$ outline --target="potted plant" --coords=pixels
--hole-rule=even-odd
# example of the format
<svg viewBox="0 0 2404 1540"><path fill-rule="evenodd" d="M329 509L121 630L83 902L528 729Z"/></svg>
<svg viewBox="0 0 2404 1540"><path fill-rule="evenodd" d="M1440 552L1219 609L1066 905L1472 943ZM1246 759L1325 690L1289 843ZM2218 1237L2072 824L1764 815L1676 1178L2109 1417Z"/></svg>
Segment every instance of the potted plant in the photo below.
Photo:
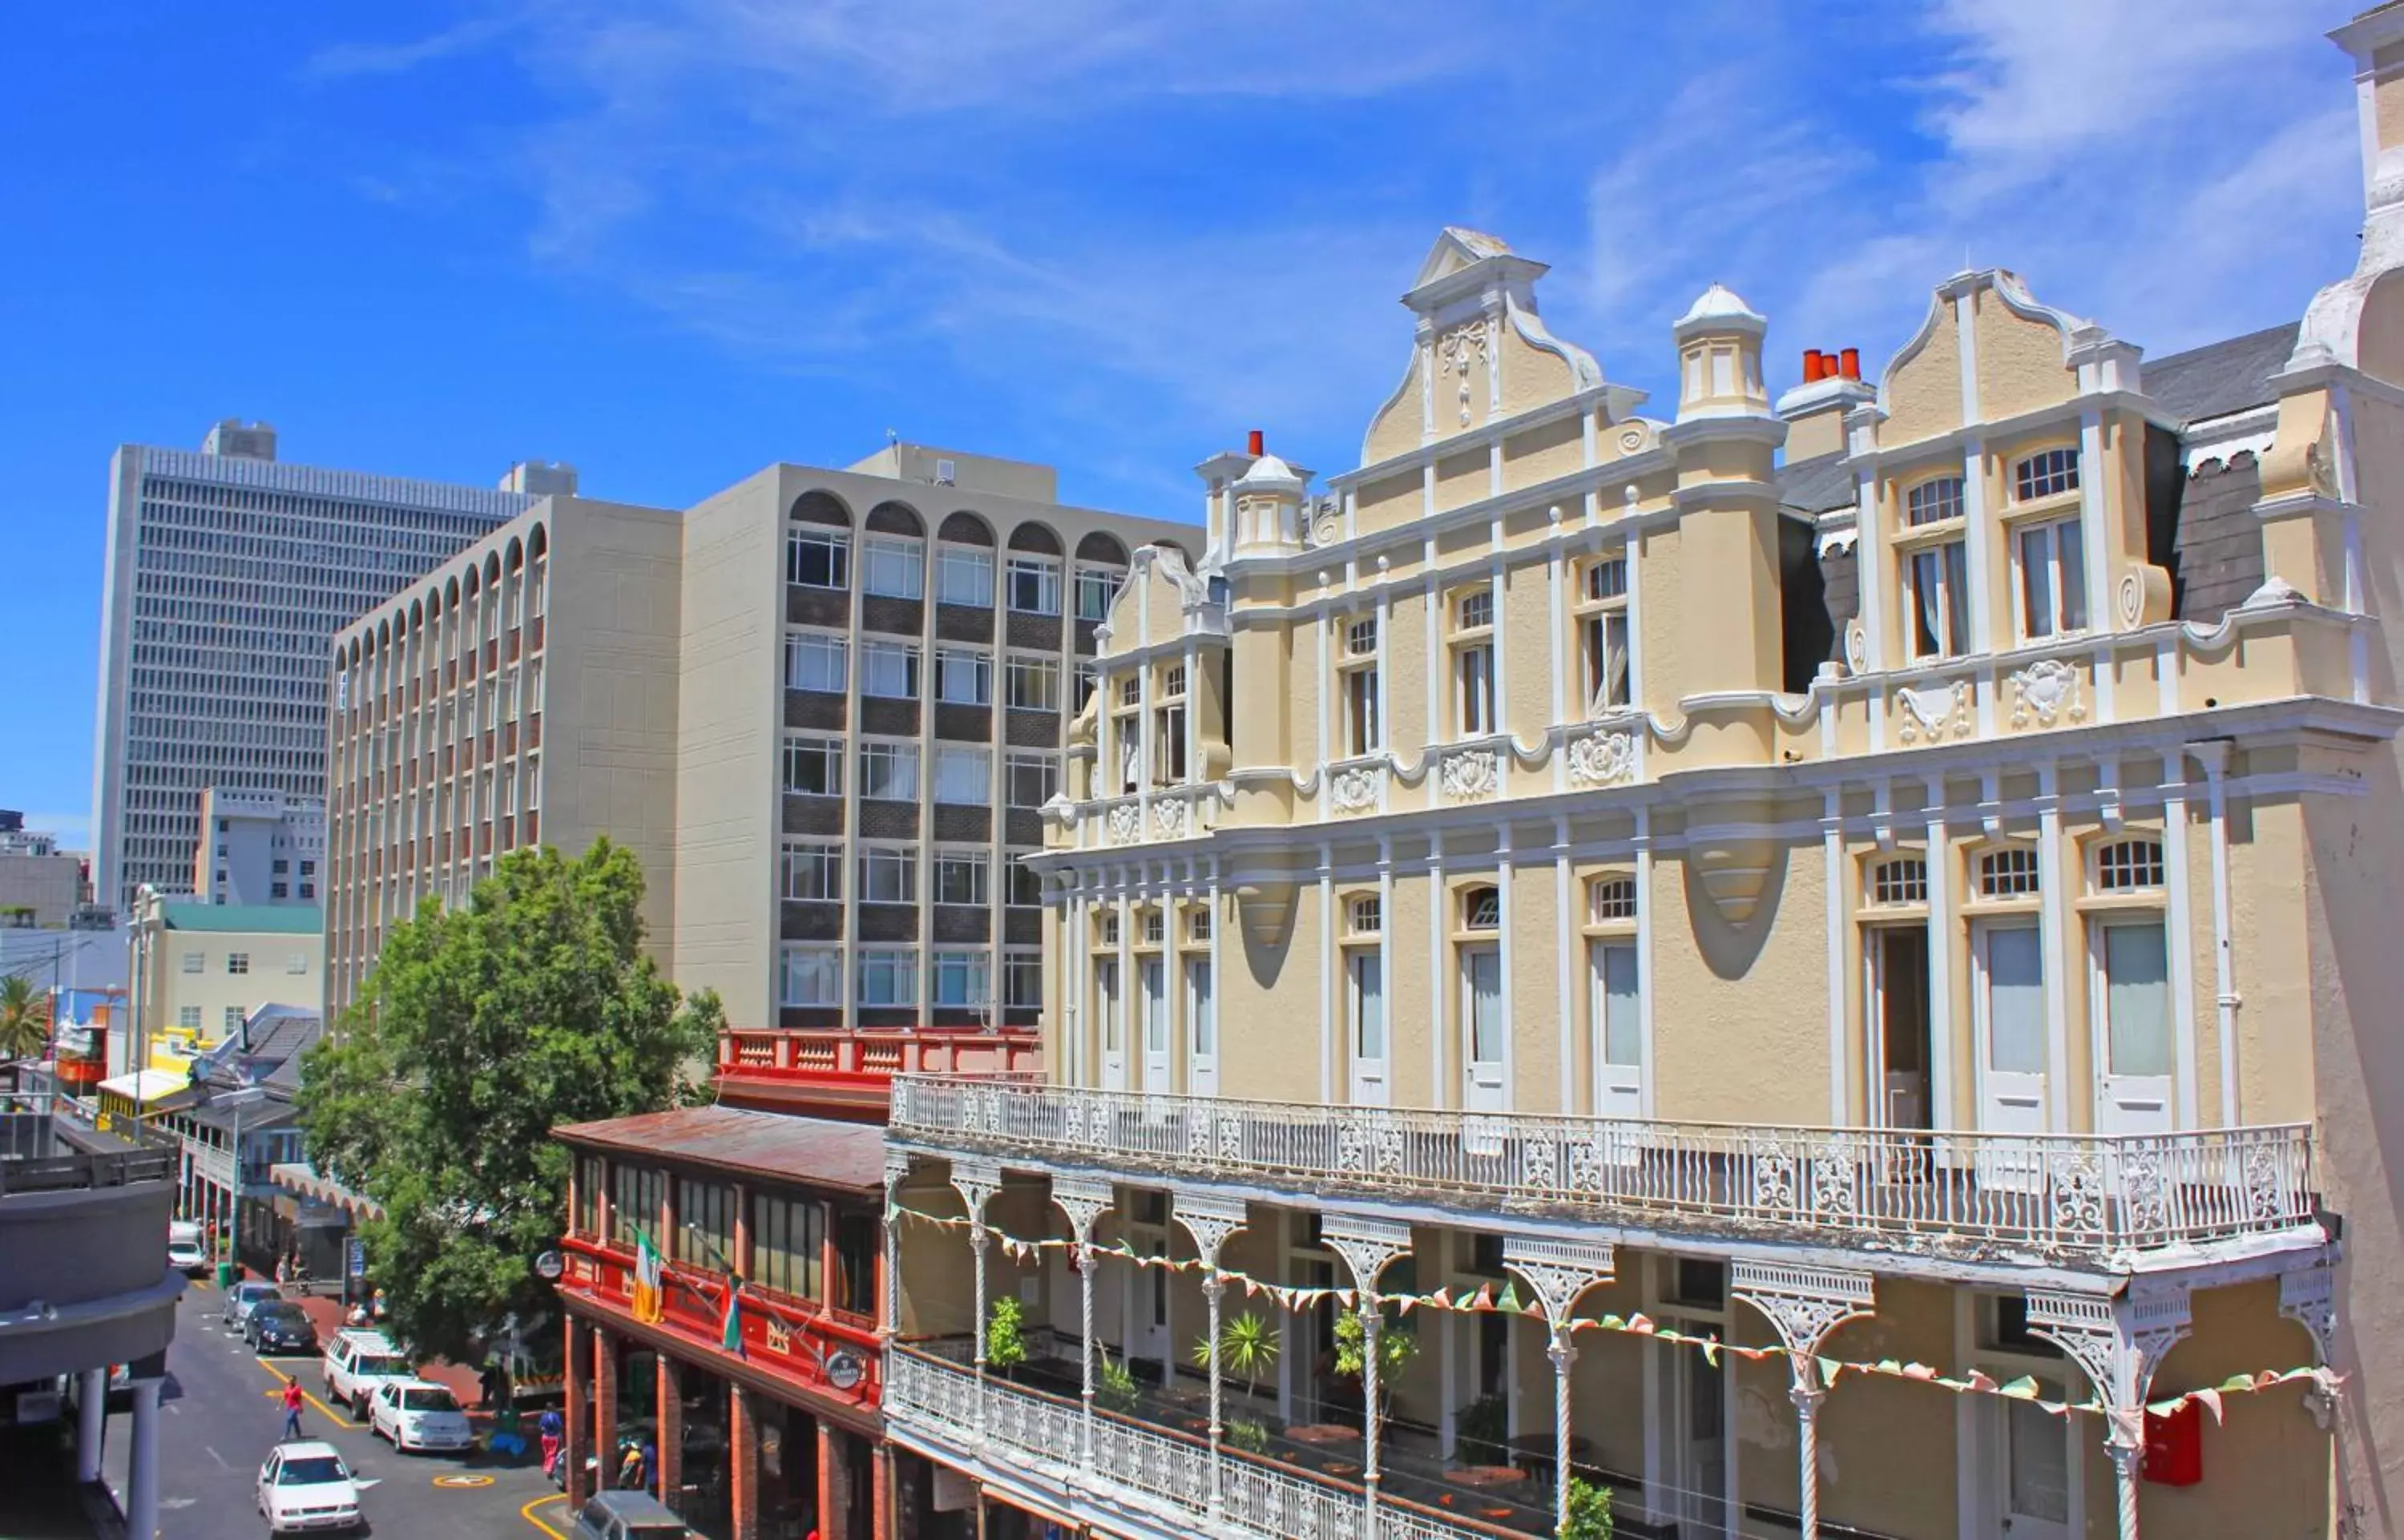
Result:
<svg viewBox="0 0 2404 1540"><path fill-rule="evenodd" d="M1224 1435L1226 1444L1234 1448L1252 1454L1265 1454L1268 1445L1268 1431L1261 1421L1248 1419L1237 1419L1226 1424Z"/></svg>
<svg viewBox="0 0 2404 1540"><path fill-rule="evenodd" d="M1280 1345L1275 1326L1256 1312L1248 1311L1223 1323L1215 1346L1207 1334L1196 1339L1194 1354L1195 1366L1209 1370L1215 1349L1222 1374L1242 1378L1247 1398L1256 1396L1259 1378L1276 1366Z"/></svg>
<svg viewBox="0 0 2404 1540"><path fill-rule="evenodd" d="M1455 1437L1456 1458L1464 1464L1499 1464L1508 1463L1508 1412L1502 1396L1490 1394L1482 1396L1458 1409L1455 1416Z"/></svg>
<svg viewBox="0 0 2404 1540"><path fill-rule="evenodd" d="M1121 1415L1133 1414L1139 1403L1139 1388L1124 1359L1114 1362L1105 1348L1097 1347L1099 1361L1096 1393L1097 1400L1104 1409Z"/></svg>
<svg viewBox="0 0 2404 1540"><path fill-rule="evenodd" d="M1614 1530L1613 1507L1613 1491L1608 1485L1572 1477L1569 1484L1567 1519L1558 1532L1559 1540L1613 1540Z"/></svg>
<svg viewBox="0 0 2404 1540"><path fill-rule="evenodd" d="M1378 1337L1377 1365L1379 1383L1379 1404L1376 1410L1380 1419L1386 1416L1397 1383L1414 1360L1418 1351L1416 1333L1391 1321L1384 1323ZM1365 1328L1358 1312L1347 1311L1338 1314L1334 1330L1335 1352L1334 1368L1338 1375L1358 1379L1363 1378Z"/></svg>
<svg viewBox="0 0 2404 1540"><path fill-rule="evenodd" d="M992 1300L985 1334L985 1353L987 1368L1006 1375L1027 1361L1027 1353L1024 1334L1024 1313L1022 1302L1014 1296L1004 1295Z"/></svg>

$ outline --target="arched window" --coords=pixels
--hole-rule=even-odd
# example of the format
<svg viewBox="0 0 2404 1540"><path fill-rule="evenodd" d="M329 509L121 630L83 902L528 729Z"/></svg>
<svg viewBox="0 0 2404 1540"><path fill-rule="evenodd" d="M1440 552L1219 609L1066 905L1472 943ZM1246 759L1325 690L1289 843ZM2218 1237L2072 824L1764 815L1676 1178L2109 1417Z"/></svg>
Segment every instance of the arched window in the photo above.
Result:
<svg viewBox="0 0 2404 1540"><path fill-rule="evenodd" d="M1875 905L1902 905L1928 903L1927 867L1924 858L1917 855L1900 855L1877 861L1871 868L1868 901Z"/></svg>
<svg viewBox="0 0 2404 1540"><path fill-rule="evenodd" d="M1979 896L1990 899L2008 899L2036 896L2041 890L2040 871L2035 851L2028 847L2006 847L1982 853L1978 863Z"/></svg>
<svg viewBox="0 0 2404 1540"><path fill-rule="evenodd" d="M1634 878L1625 875L1608 875L1593 878L1588 885L1588 921L1598 923L1636 919L1638 916L1638 894Z"/></svg>
<svg viewBox="0 0 2404 1540"><path fill-rule="evenodd" d="M2057 446L2029 455L2015 463L2013 477L2014 501L2024 502L2077 489L2081 485L2078 450L2068 446Z"/></svg>
<svg viewBox="0 0 2404 1540"><path fill-rule="evenodd" d="M1479 886L1465 890L1461 899L1463 929L1473 931L1489 931L1500 930L1500 901L1498 889L1491 886Z"/></svg>
<svg viewBox="0 0 2404 1540"><path fill-rule="evenodd" d="M2150 836L2134 836L2107 842L2097 848L2095 859L2095 887L2098 891L2108 893L2160 889L2165 882L2162 843Z"/></svg>
<svg viewBox="0 0 2404 1540"><path fill-rule="evenodd" d="M1355 935L1377 935L1382 931L1382 899L1377 895L1361 895L1349 899L1347 916L1349 932Z"/></svg>
<svg viewBox="0 0 2404 1540"><path fill-rule="evenodd" d="M1957 474L1932 478L1910 486L1906 493L1907 523L1914 526L1962 517L1964 511L1964 479Z"/></svg>

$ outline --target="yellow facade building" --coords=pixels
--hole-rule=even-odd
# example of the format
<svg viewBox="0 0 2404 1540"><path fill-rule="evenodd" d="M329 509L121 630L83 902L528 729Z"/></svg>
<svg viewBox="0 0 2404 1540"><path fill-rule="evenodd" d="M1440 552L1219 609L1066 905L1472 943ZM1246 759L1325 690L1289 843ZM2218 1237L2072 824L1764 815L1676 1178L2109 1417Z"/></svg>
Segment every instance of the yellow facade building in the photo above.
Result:
<svg viewBox="0 0 2404 1540"><path fill-rule="evenodd" d="M1678 397L1661 415L1538 318L1540 265L1485 234L1447 229L1410 287L1401 382L1369 419L1359 466L1324 483L1256 446L1206 462L1208 550L1142 550L1111 613L1047 853L1046 1083L899 1082L890 1143L900 1340L888 1373L892 1434L1007 1505L1117 1535L1548 1533L1572 1475L1614 1487L1624 1530L1926 1537L2392 1533L2404 1428L2398 1216L2383 1137L2404 1099L2392 1014L2404 994L2404 791L2398 777L2404 478L2404 11L2382 8L2335 34L2359 64L2369 205L2361 270L2321 291L2299 324L2159 362L2001 270L1954 274L1874 383L1839 365L1773 403L1763 384L1764 317L1715 285L1671 326ZM1279 1348L1251 1385L1195 1349L1249 1314ZM975 1322L1017 1300L1032 1359L1001 1375ZM1415 1349L1349 1375L1343 1313Z"/></svg>

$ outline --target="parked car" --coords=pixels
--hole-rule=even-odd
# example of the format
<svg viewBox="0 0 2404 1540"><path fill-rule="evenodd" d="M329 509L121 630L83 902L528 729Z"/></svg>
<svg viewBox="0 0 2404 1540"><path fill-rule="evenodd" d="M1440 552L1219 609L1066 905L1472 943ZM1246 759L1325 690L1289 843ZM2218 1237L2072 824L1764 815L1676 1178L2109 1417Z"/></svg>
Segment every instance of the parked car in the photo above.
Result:
<svg viewBox="0 0 2404 1540"><path fill-rule="evenodd" d="M273 1534L365 1529L365 1521L357 1486L337 1449L325 1442L306 1441L278 1446L260 1467L257 1487L257 1506Z"/></svg>
<svg viewBox="0 0 2404 1540"><path fill-rule="evenodd" d="M271 1282L256 1281L240 1281L228 1290L221 1316L222 1324L238 1329L245 1325L250 1311L262 1302L285 1298L278 1286Z"/></svg>
<svg viewBox="0 0 2404 1540"><path fill-rule="evenodd" d="M328 1346L323 1359L325 1386L328 1399L345 1404L355 1417L364 1417L370 1395L384 1381L416 1379L412 1366L398 1346L381 1331L352 1327L339 1332Z"/></svg>
<svg viewBox="0 0 2404 1540"><path fill-rule="evenodd" d="M377 1385L370 1397L369 1421L371 1436L389 1438L398 1451L439 1449L458 1450L474 1449L475 1439L467 1416L451 1391L431 1381L412 1379L387 1379Z"/></svg>
<svg viewBox="0 0 2404 1540"><path fill-rule="evenodd" d="M672 1511L650 1493L628 1491L608 1491L596 1493L578 1514L570 1540L689 1540L692 1533Z"/></svg>
<svg viewBox="0 0 2404 1540"><path fill-rule="evenodd" d="M246 1341L259 1353L309 1354L317 1351L320 1342L312 1320L298 1304L276 1298L253 1308L243 1330Z"/></svg>
<svg viewBox="0 0 2404 1540"><path fill-rule="evenodd" d="M167 1259L170 1267L189 1276L197 1276L205 1272L212 1264L197 1226L172 1225L167 1246Z"/></svg>

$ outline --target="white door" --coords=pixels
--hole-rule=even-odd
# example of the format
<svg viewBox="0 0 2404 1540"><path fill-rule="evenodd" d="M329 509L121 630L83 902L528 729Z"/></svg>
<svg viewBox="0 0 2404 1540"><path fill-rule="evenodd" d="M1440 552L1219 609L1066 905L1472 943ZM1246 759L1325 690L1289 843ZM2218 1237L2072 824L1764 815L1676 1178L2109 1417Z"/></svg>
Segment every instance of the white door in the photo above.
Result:
<svg viewBox="0 0 2404 1540"><path fill-rule="evenodd" d="M1628 942L1596 942L1591 948L1596 1071L1595 1111L1598 1117L1638 1120L1643 1116L1642 1032L1636 947Z"/></svg>
<svg viewBox="0 0 2404 1540"><path fill-rule="evenodd" d="M2074 1442L2080 1420L2058 1418L2035 1402L1989 1396L2000 1427L2002 1533L2012 1540L2070 1540L2073 1489L2073 1463L2080 1452ZM2041 1382L2042 1394L2050 1399L2060 1398L2059 1388Z"/></svg>
<svg viewBox="0 0 2404 1540"><path fill-rule="evenodd" d="M1660 1505L1676 1519L1681 1540L1692 1535L1718 1535L1727 1533L1726 1491L1727 1469L1726 1368L1692 1350L1655 1343L1654 1351L1667 1355L1671 1365L1671 1501ZM1725 1329L1712 1323L1671 1321L1662 1323L1695 1336L1716 1335Z"/></svg>
<svg viewBox="0 0 2404 1540"><path fill-rule="evenodd" d="M1118 959L1111 958L1097 959L1093 965L1095 1009L1099 1021L1102 1046L1102 1084L1106 1089L1125 1090L1127 1079L1125 1011L1120 986Z"/></svg>
<svg viewBox="0 0 2404 1540"><path fill-rule="evenodd" d="M1144 1064L1144 1089L1153 1093L1172 1092L1169 1018L1166 990L1166 963L1160 957L1147 957L1138 962L1140 981Z"/></svg>
<svg viewBox="0 0 2404 1540"><path fill-rule="evenodd" d="M1346 1010L1350 1040L1351 1099L1355 1105L1380 1106L1388 1104L1388 1041L1381 950L1372 947L1354 949L1346 954Z"/></svg>
<svg viewBox="0 0 2404 1540"><path fill-rule="evenodd" d="M1974 1027L1978 1037L1979 1131L1989 1133L2041 1136L2048 1127L2048 1032L2042 941L2035 923L1982 923L1975 931ZM2024 1150L1985 1148L1978 1165L1983 1179L1998 1185L2032 1188L2043 1183L2043 1155L2032 1145Z"/></svg>
<svg viewBox="0 0 2404 1540"><path fill-rule="evenodd" d="M2124 919L2098 919L2090 931L2091 1010L2102 1024L2103 1053L2098 1090L2098 1129L2109 1135L2170 1132L2173 1120L2175 1025L2172 1008L2165 927L2159 915Z"/></svg>
<svg viewBox="0 0 2404 1540"><path fill-rule="evenodd" d="M1502 996L1499 948L1491 945L1471 945L1461 947L1461 1007L1465 1050L1465 1109L1474 1112L1499 1112L1504 1109Z"/></svg>
<svg viewBox="0 0 2404 1540"><path fill-rule="evenodd" d="M1214 984L1211 961L1196 958L1185 963L1186 1003L1189 1041L1189 1093L1197 1096L1217 1095L1217 1043Z"/></svg>

